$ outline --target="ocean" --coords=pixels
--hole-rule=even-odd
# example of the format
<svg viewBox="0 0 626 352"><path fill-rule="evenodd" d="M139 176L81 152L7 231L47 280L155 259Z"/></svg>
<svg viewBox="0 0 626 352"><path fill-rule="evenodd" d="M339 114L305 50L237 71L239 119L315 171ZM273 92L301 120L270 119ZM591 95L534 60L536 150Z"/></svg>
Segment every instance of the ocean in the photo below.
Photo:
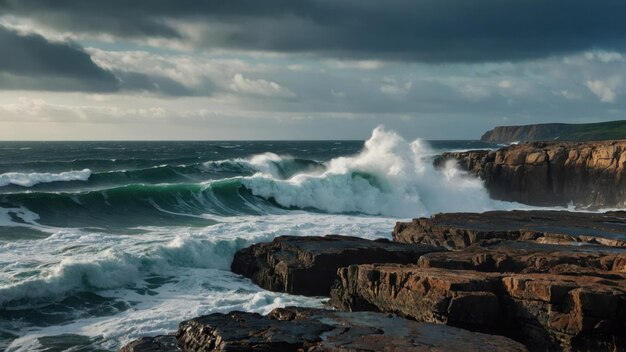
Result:
<svg viewBox="0 0 626 352"><path fill-rule="evenodd" d="M15 351L112 351L136 337L174 332L180 321L204 314L237 310L264 313L284 305L323 306L324 298L303 297L266 291L228 270L236 250L282 235L313 235L336 234L370 238L389 237L396 221L443 212L522 208L520 204L491 200L481 182L448 165L442 170L433 169L432 158L443 151L494 148L498 146L477 141L407 141L395 133L378 127L367 141L89 142L0 142L0 350Z"/></svg>

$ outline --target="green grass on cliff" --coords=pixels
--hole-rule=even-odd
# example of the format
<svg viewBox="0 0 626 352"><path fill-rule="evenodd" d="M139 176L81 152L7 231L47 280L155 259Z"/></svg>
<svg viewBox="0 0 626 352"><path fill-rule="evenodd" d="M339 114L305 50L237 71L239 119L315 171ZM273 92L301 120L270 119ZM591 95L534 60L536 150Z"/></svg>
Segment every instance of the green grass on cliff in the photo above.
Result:
<svg viewBox="0 0 626 352"><path fill-rule="evenodd" d="M564 128L559 137L560 140L577 140L581 141L596 140L626 139L626 121L612 121L608 122L576 125L563 125Z"/></svg>

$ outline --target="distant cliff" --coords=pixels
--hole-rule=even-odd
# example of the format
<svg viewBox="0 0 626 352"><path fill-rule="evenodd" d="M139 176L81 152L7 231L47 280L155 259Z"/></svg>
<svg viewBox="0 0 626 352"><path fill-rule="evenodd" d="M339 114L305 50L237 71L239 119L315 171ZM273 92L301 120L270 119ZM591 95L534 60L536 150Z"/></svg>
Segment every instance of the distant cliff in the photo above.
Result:
<svg viewBox="0 0 626 352"><path fill-rule="evenodd" d="M435 160L435 165L440 166L450 159L456 160L460 168L483 179L492 197L496 199L520 202L533 205L564 206L571 202L578 206L605 207L626 207L626 141L605 141L603 142L550 142L536 142L509 146L495 151L476 151L445 153Z"/></svg>
<svg viewBox="0 0 626 352"><path fill-rule="evenodd" d="M611 121L607 122L584 124L567 124L559 123L539 124L519 126L505 126L497 127L487 132L481 137L481 141L495 143L516 143L530 141L547 141L551 140L564 141L587 141L610 140L626 139L626 121Z"/></svg>

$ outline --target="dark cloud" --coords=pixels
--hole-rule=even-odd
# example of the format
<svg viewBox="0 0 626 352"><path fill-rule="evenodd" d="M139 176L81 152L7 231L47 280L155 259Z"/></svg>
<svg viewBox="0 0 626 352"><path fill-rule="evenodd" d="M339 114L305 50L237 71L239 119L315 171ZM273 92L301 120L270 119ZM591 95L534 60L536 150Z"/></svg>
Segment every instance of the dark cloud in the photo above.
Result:
<svg viewBox="0 0 626 352"><path fill-rule="evenodd" d="M4 86L9 86L13 88L32 89L38 83L25 79L21 88L19 76L37 77L44 89L61 90L112 91L117 89L117 80L113 74L101 68L93 62L90 56L79 47L70 43L53 43L38 35L22 35L0 26L0 47L3 48L3 53L0 57L0 73L4 74L6 80L1 80Z"/></svg>
<svg viewBox="0 0 626 352"><path fill-rule="evenodd" d="M197 21L208 25L198 46L289 52L315 53L331 57L373 58L427 62L471 62L531 59L592 49L602 49L623 51L626 47L626 22L622 19L626 11L626 4L623 0L573 1L551 0L446 0L387 0L267 0L205 0L139 0L135 1L65 0L54 1L34 0L0 0L0 8L6 13L27 17L62 29L112 34L124 37L140 38L144 36L186 39L169 20Z"/></svg>
<svg viewBox="0 0 626 352"><path fill-rule="evenodd" d="M172 96L206 95L212 93L212 86L205 86L202 92L193 92L183 85L169 78L160 76L153 76L135 72L117 71L113 72L100 67L94 62L89 54L76 44L51 42L39 35L23 35L0 26L0 46L4 51L0 58L0 89L9 90L13 89L30 90L63 91L105 92L126 91L143 91Z"/></svg>

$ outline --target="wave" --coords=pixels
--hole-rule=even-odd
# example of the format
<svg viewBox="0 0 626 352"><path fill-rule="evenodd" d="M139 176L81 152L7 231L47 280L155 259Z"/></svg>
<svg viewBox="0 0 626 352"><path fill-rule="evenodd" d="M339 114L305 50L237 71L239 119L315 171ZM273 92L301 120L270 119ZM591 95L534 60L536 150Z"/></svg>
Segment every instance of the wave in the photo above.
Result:
<svg viewBox="0 0 626 352"><path fill-rule="evenodd" d="M13 172L5 173L0 175L0 187L11 185L11 184L24 187L30 187L42 183L64 182L71 181L87 181L91 175L91 170L87 169L79 171L70 171L58 173L25 173Z"/></svg>
<svg viewBox="0 0 626 352"><path fill-rule="evenodd" d="M300 173L306 173L320 171L325 169L324 163L313 160L304 159L287 156L280 156L274 153L266 153L255 155L248 159L240 158L205 162L203 165L204 169L210 172L223 173L254 174L258 173L279 179L286 179Z"/></svg>
<svg viewBox="0 0 626 352"><path fill-rule="evenodd" d="M16 209L27 210L37 215L37 224L55 227L83 227L118 230L147 225L162 226L178 225L187 226L207 226L215 223L208 215L226 216L275 214L282 211L281 206L271 201L255 196L241 184L241 176L202 183L146 184L135 184L98 190L75 192L36 192L0 194L0 209L4 209L3 223L7 226L26 226Z"/></svg>
<svg viewBox="0 0 626 352"><path fill-rule="evenodd" d="M19 191L23 186L43 191L78 191L86 189L101 189L143 183L159 184L164 183L181 183L198 182L240 176L249 176L259 173L282 179L288 178L299 173L325 169L323 163L313 160L295 158L288 156L281 156L271 153L266 153L246 158L239 158L213 161L176 164L170 162L154 165L146 165L147 160L140 160L137 165L125 160L117 165L117 161L110 161L113 165L109 165L101 171L92 172L90 168L86 168L82 171L76 171L56 173L51 172L43 173L29 173L13 172L0 175L0 187L4 187L10 191ZM102 161L94 164L86 163L79 162L90 167L103 168ZM79 163L69 163L76 167ZM152 164L159 160L151 160ZM58 166L48 166L53 169ZM61 183L56 181L65 181Z"/></svg>
<svg viewBox="0 0 626 352"><path fill-rule="evenodd" d="M361 153L356 155L336 158L324 163L268 153L258 155L248 159L234 159L204 163L201 167L208 172L232 173L237 176L205 181L198 180L180 170L191 167L163 165L149 170L133 171L122 174L131 180L148 178L161 179L167 173L179 175L182 182L162 184L138 183L80 192L37 192L0 194L0 207L27 209L39 215L38 222L47 226L108 228L149 225L173 225L190 223L202 226L207 224L207 215L226 216L276 214L295 209L329 213L355 213L403 218L428 215L444 211L480 211L519 208L519 204L492 200L480 180L458 170L454 164L447 164L442 171L432 167L432 151L427 143L419 140L407 142L397 134L377 127ZM104 183L103 178L123 177L119 172L112 175L97 174L91 177Z"/></svg>
<svg viewBox="0 0 626 352"><path fill-rule="evenodd" d="M0 258L4 265L0 271L0 316L3 308L16 309L38 307L80 292L94 292L108 295L104 291L121 289L142 292L149 286L156 291L154 276L169 282L180 279L181 273L191 273L193 283L201 280L220 281L229 269L235 252L254 243L270 241L278 235L323 235L329 233L358 236L371 239L390 236L389 228L394 224L395 219L317 214L298 212L282 215L236 217L227 222L199 229L185 227L167 228L153 226L145 228L146 232L140 236L113 234L71 229L62 229L42 240L10 242L0 245ZM207 278L207 269L220 271L212 278ZM178 282L173 289L185 291L185 284ZM210 286L205 286L197 295L212 291ZM195 270L201 278L192 274Z"/></svg>
<svg viewBox="0 0 626 352"><path fill-rule="evenodd" d="M227 240L212 240L181 235L167 242L156 244L150 247L143 247L137 254L130 250L107 249L99 253L77 253L63 259L58 263L43 269L31 278L12 284L0 286L0 308L49 302L75 292L104 290L118 288L131 288L136 286L144 276L170 271L174 268L228 269L233 256L236 251L251 244L249 241L239 238ZM66 234L62 233L48 238L48 242L71 241L78 243L90 242L89 235ZM99 239L99 244L107 240ZM118 236L114 240L119 241Z"/></svg>
<svg viewBox="0 0 626 352"><path fill-rule="evenodd" d="M331 213L348 213L352 212L400 217L424 216L443 211L482 211L494 209L504 209L520 206L511 203L492 200L480 180L458 170L454 164L447 164L443 170L437 170L433 167L431 158L434 154L428 144L420 140L407 142L396 133L386 131L380 126L374 130L361 153L355 156L332 159L323 173L302 173L288 179L279 179L265 175L257 175L243 179L241 183L255 195L273 201L282 206L304 209L312 208Z"/></svg>

